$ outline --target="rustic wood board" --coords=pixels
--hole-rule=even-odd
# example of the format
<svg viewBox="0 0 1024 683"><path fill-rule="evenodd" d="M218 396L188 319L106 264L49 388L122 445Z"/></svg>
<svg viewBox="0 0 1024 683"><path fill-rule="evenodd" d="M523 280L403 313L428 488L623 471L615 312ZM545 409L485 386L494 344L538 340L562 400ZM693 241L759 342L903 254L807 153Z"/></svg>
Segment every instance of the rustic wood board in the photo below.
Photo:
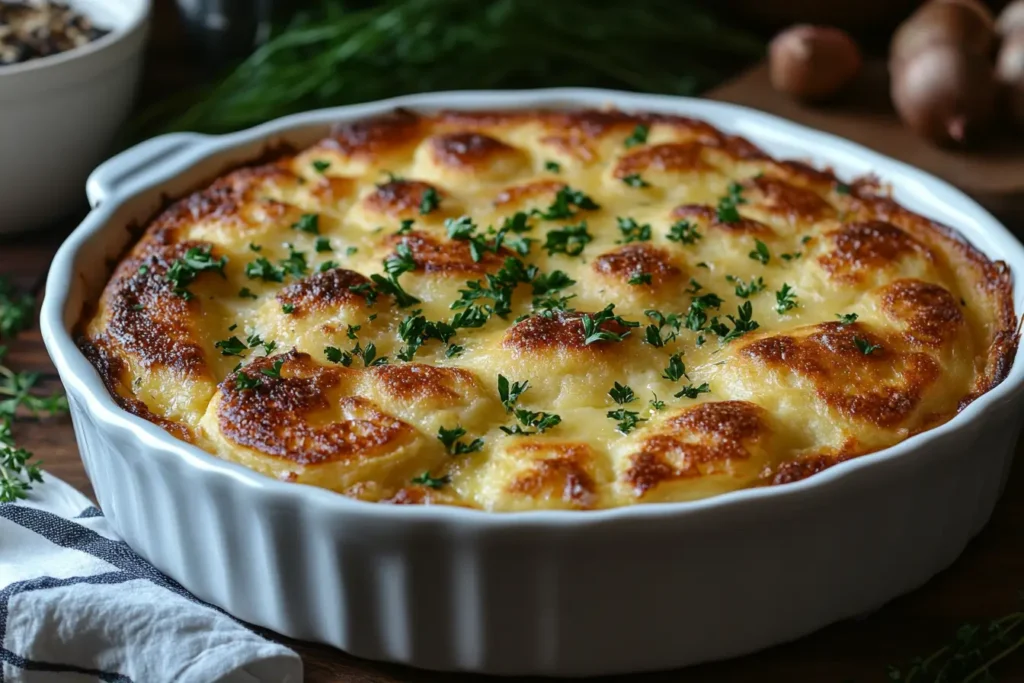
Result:
<svg viewBox="0 0 1024 683"><path fill-rule="evenodd" d="M851 88L835 101L822 105L805 105L775 91L770 85L766 64L758 65L710 92L707 97L759 109L852 140L939 176L967 192L1008 224L1024 223L1024 131L1014 131L1007 126L993 127L994 132L974 150L962 151L939 148L916 136L899 121L889 100L887 70L884 61L869 60Z"/></svg>
<svg viewBox="0 0 1024 683"><path fill-rule="evenodd" d="M863 618L838 623L800 640L739 659L675 671L627 677L634 683L657 683L673 681L731 683L754 681L874 682L887 680L886 669L889 664L904 664L917 655L926 655L948 642L958 625L966 621L977 622L1018 609L1018 591L1024 583L1024 469L1018 464L1012 471L1008 487L989 524L953 566L916 591ZM956 154L920 148L920 143L878 110L859 113L838 109L805 109L776 96L768 86L763 68L756 68L710 94L715 98L761 108L824 130L835 132L926 168L962 185L1010 222L1007 216L1024 217L1024 167L1003 160L1002 172L1012 177L999 179L1000 171L969 172L959 167L968 162ZM326 646L292 641L269 633L302 654L309 682L346 681L371 683L456 681L467 683L486 679L480 676L438 674L360 660ZM91 489L80 462L70 421L65 417L37 422L20 420L15 429L21 443L44 459L46 469L91 496ZM0 273L11 275L20 286L40 293L46 270L63 235L58 233L0 243ZM13 346L9 362L17 368L42 372L47 386L59 385L36 330L26 332ZM1024 654L1004 662L996 673L1005 681L1024 680Z"/></svg>

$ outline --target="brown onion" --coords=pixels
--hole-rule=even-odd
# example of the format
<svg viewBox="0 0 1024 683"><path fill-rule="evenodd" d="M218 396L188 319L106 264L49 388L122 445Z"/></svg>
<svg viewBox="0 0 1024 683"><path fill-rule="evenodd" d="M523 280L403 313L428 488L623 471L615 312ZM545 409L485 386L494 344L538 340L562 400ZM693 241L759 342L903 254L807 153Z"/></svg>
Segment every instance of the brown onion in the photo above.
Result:
<svg viewBox="0 0 1024 683"><path fill-rule="evenodd" d="M860 68L862 59L859 48L849 35L837 28L806 25L796 25L778 34L772 41L769 48L769 65L770 79L774 88L799 99L811 101L827 98L846 86L856 75Z"/></svg>
<svg viewBox="0 0 1024 683"><path fill-rule="evenodd" d="M943 2L962 5L977 13L982 20L991 28L995 26L995 19L990 9L985 3L980 0L933 0L933 2Z"/></svg>
<svg viewBox="0 0 1024 683"><path fill-rule="evenodd" d="M935 44L901 62L892 74L891 94L894 105L904 123L918 134L940 144L949 145L962 145L991 119L994 109L996 90L991 64L985 58L964 51L957 46L948 44Z"/></svg>
<svg viewBox="0 0 1024 683"><path fill-rule="evenodd" d="M996 65L996 77L1003 91L1008 111L1014 121L1024 128L1024 26L1015 31L1007 35L1001 48Z"/></svg>
<svg viewBox="0 0 1024 683"><path fill-rule="evenodd" d="M900 64L933 45L942 44L954 45L964 51L975 55L987 57L991 54L995 39L995 34L991 19L962 1L936 0L926 4L900 25L893 37L890 47L890 69L899 69Z"/></svg>

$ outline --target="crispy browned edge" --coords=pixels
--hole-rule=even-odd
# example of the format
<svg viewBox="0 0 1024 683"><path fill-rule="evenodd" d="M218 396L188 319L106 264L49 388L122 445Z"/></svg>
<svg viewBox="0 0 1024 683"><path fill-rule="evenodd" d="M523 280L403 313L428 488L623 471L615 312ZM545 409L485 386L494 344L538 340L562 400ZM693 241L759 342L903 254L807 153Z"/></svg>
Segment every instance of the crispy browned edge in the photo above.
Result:
<svg viewBox="0 0 1024 683"><path fill-rule="evenodd" d="M997 320L983 375L979 377L973 390L960 401L957 412L1002 382L1012 367L1021 335L1021 326L1014 311L1011 270L1003 261L991 261L954 228L909 211L893 200L875 175L867 175L853 180L849 186L851 196L876 209L907 218L926 230L933 230L953 251L977 267L981 276L979 283L996 309ZM718 146L740 158L758 158L776 163L808 183L841 183L830 167L818 169L796 160L778 160L762 152L757 146L742 138L724 133L704 121L683 116L644 112L631 114L615 110L582 109L568 112L551 110L468 112L444 111L422 116L403 108L344 124L348 126L372 123L380 119L414 117L419 120L433 119L447 123L484 127L530 117L543 116L562 121L587 135L600 135L614 127L638 123L677 122L708 136L716 135ZM124 364L98 363L95 347L84 335L84 327L97 310L99 297L84 303L72 332L77 344L97 370L108 390L122 408L160 425L180 438L190 441L188 430L152 414L148 408L118 394L116 388ZM277 142L246 161L224 164L219 171L194 183L187 192L176 198L164 196L160 207L142 223L133 221L125 226L130 236L119 255L106 263L111 273L143 237L148 226L175 202L203 189L216 179L232 171L275 161L299 151L287 143ZM786 464L762 479L761 485L774 485L803 479L850 458L849 454L839 453ZM338 131L337 125L329 135Z"/></svg>

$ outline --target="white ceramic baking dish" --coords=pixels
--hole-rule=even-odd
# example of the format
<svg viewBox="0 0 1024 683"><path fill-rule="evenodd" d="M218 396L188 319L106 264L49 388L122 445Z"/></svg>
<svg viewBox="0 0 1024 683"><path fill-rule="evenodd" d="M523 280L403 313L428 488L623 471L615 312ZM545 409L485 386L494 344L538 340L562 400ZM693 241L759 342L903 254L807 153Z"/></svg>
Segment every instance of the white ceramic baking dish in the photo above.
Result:
<svg viewBox="0 0 1024 683"><path fill-rule="evenodd" d="M71 337L84 303L96 299L108 276L108 265L131 239L127 226L144 222L169 197L175 197L280 141L308 145L335 123L393 109L574 107L606 105L695 116L750 139L775 155L831 165L844 178L873 172L895 185L895 198L915 211L956 227L983 252L1024 274L1024 248L1004 227L964 194L932 176L854 144L753 110L711 101L562 88L546 91L437 93L296 115L229 136L172 135L153 139L103 164L90 178L87 191L94 209L62 247L52 265L42 312L43 337L67 389L82 456L102 508L133 548L191 591L240 618L297 638L327 642L358 656L436 669L511 674L581 675L659 669L738 655L803 635L837 620L864 613L922 584L953 561L989 518L1009 468L1020 425L1024 363L1014 363L1006 380L945 424L883 451L844 463L796 484L735 492L696 502L636 506L595 512L550 511L497 514L451 507L391 506L354 501L322 489L280 482L218 459L119 409ZM1015 310L1024 309L1024 289L1014 286Z"/></svg>

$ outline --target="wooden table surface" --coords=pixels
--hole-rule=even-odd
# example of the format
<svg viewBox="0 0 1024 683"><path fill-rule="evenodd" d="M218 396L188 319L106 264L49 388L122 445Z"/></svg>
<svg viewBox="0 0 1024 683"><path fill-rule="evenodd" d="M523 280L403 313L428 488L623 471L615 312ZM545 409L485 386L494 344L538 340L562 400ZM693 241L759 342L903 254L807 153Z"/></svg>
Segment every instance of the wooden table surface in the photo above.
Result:
<svg viewBox="0 0 1024 683"><path fill-rule="evenodd" d="M980 622L1019 609L1018 591L1024 588L1024 468L1017 459L1007 489L988 526L968 547L956 563L921 588L860 619L837 623L801 640L738 659L675 671L628 677L634 683L672 681L728 683L754 681L858 682L885 681L889 664L903 665L917 655L926 655L950 641L957 627L964 622ZM466 682L485 679L479 676L438 674L356 659L329 647L292 641L269 633L299 651L305 663L307 682L356 681L371 683L447 681ZM66 417L40 421L20 420L15 427L18 441L44 459L46 470L91 496L91 489L80 462L70 421ZM67 232L67 227L47 234L0 242L0 274L11 276L24 289L41 293L44 277L54 251ZM783 113L792 118L812 119L816 126L827 128L832 119L818 111L802 111L772 96L762 73L758 76L755 71L718 91L720 98ZM44 376L44 385L60 388L36 329L24 333L13 345L8 361L16 369L40 371ZM934 172L955 177L960 171L956 155L945 157L923 150L910 136L894 134L891 123L885 125L884 152L897 156L924 155ZM1024 215L1024 195L998 196L991 207L1009 223ZM1024 681L1024 652L1003 662L995 672L1001 681ZM849 117L842 117L839 126L852 126ZM1024 233L1024 220L1014 227Z"/></svg>

